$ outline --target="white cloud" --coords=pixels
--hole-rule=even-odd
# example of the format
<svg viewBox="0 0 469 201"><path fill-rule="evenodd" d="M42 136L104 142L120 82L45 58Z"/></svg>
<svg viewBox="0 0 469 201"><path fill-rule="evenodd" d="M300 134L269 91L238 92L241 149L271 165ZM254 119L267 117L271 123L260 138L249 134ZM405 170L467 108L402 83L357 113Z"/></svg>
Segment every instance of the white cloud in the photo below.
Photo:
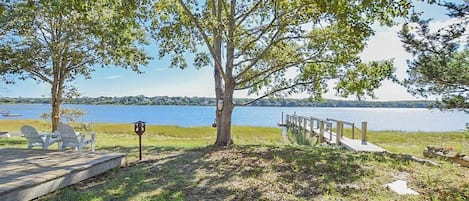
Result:
<svg viewBox="0 0 469 201"><path fill-rule="evenodd" d="M411 54L407 53L403 47L403 45L399 38L397 34L401 27L399 26L394 26L389 28L380 28L370 39L367 46L360 56L365 61L381 60L394 59L394 64L396 68L396 73L399 78L403 78L405 75L407 67L406 60L411 59Z"/></svg>
<svg viewBox="0 0 469 201"><path fill-rule="evenodd" d="M110 76L106 76L101 79L118 79L122 77L119 75L112 75Z"/></svg>
<svg viewBox="0 0 469 201"><path fill-rule="evenodd" d="M170 70L170 68L154 68L153 71L157 72L166 71Z"/></svg>

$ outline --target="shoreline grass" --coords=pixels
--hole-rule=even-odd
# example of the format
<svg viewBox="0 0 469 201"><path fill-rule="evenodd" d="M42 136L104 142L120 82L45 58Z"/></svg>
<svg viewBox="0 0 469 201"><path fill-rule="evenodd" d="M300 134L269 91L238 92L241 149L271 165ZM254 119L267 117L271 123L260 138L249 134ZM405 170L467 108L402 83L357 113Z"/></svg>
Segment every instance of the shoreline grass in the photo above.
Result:
<svg viewBox="0 0 469 201"><path fill-rule="evenodd" d="M416 132L394 131L369 131L367 139L371 142L380 146L390 152L400 154L410 154L419 157L423 157L422 153L425 146L435 146L449 148L456 151L469 154L469 132ZM147 129L145 133L142 137L144 146L148 145L152 146L181 147L189 148L209 146L215 142L216 134L216 129L208 126L194 127L183 127L171 125L147 125ZM97 148L113 146L137 146L138 141L138 137L133 131L133 125L129 124L109 123L98 123L93 125L92 132L97 133ZM232 137L236 145L280 145L285 143L282 138L281 133L281 128L269 127L243 126L232 126ZM7 131L19 134L21 125L31 125L38 129L39 132L50 132L50 123L43 120L0 120L0 125L1 131ZM26 147L26 139L22 138L0 138L0 147L8 146L11 147ZM351 129L345 129L344 133L346 137L351 138ZM360 134L355 132L355 139L360 139ZM78 129L76 130L81 132L86 133L88 132Z"/></svg>
<svg viewBox="0 0 469 201"><path fill-rule="evenodd" d="M138 161L138 136L134 134L132 124L94 124L93 131L97 133L97 151L127 153L130 164L127 168L116 169L39 198L39 200L469 200L469 169L438 159L434 159L441 165L437 167L425 165L403 158L396 158L386 154L372 153L356 153L333 147L286 145L283 140L280 128L237 126L232 127L235 146L221 148L210 146L215 142L216 130L210 127L186 127L148 125L146 133L142 136L143 144L143 161ZM412 154L420 157L425 145L449 147L469 155L469 137L464 132L447 132L441 133L369 131L368 140L394 153ZM32 120L0 121L0 128L12 132L19 132L19 128L25 124L33 125L41 131L48 131L48 122ZM386 189L384 185L397 179L406 179L410 187L421 194L417 196L400 196ZM26 148L27 143L25 139L20 137L0 138L0 147L9 147Z"/></svg>

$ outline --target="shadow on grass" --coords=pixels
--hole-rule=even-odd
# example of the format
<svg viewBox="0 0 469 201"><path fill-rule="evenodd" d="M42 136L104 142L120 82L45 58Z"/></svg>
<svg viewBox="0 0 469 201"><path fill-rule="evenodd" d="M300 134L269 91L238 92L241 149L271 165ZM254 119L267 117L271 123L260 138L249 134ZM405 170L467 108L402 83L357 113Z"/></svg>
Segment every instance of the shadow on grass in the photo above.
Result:
<svg viewBox="0 0 469 201"><path fill-rule="evenodd" d="M345 193L349 189L340 187L353 182L365 174L366 171L362 170L353 157L336 150L310 149L300 149L293 147L265 147L252 146L248 147L239 147L229 150L222 150L212 149L210 153L212 160L205 160L201 168L207 172L216 172L208 175L195 188L191 188L189 192L185 192L186 197L190 200L205 199L207 195L212 195L207 198L243 200L263 199L286 200L293 198L302 199L308 199L326 193Z"/></svg>
<svg viewBox="0 0 469 201"><path fill-rule="evenodd" d="M363 176L370 174L369 170L363 168L360 163L365 160L386 160L384 155L352 154L339 149L325 148L312 148L257 146L235 146L226 148L210 147L191 149L168 147L148 147L144 149L148 155L141 161L132 161L128 167L108 172L47 196L42 199L61 200L88 200L92 199L105 200L224 200L281 200L310 199L323 194L342 196L361 190L352 184ZM129 153L138 152L138 147L121 147L117 146L101 148L106 151Z"/></svg>
<svg viewBox="0 0 469 201"><path fill-rule="evenodd" d="M297 129L290 129L287 131L287 135L291 143L292 142L298 145L307 145L309 146L318 144L318 135L315 134L311 135L311 133L303 131L301 131Z"/></svg>

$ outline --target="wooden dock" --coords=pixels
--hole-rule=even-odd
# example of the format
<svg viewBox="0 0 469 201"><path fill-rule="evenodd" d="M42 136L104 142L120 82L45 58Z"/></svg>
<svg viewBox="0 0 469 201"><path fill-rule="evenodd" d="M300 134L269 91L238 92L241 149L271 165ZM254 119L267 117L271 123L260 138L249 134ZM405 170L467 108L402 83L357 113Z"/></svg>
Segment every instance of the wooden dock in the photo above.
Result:
<svg viewBox="0 0 469 201"><path fill-rule="evenodd" d="M287 115L285 124L288 128L293 130L297 135L301 135L304 140L308 139L312 140L313 136L317 137L318 143L322 144L326 143L327 144L339 145L349 150L355 151L374 152L385 152L386 150L378 146L367 141L367 123L362 121L361 129L356 128L354 123L345 121L328 118L326 119L322 119L311 117L306 117L294 115ZM344 136L344 125L348 125L352 127L351 132L352 139L348 138ZM355 139L355 130L359 130L361 135L361 139ZM336 132L333 132L334 123L336 125L335 128Z"/></svg>
<svg viewBox="0 0 469 201"><path fill-rule="evenodd" d="M49 193L61 188L74 184L114 168L126 165L126 158L125 154L102 153L96 152L53 151L4 148L0 150L0 200L5 201L30 200Z"/></svg>

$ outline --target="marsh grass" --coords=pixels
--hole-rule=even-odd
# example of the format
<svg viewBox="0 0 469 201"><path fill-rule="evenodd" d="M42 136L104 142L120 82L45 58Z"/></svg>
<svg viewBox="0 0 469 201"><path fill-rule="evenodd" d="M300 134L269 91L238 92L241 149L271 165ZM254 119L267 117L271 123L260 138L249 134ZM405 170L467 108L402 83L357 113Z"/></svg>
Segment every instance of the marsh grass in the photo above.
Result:
<svg viewBox="0 0 469 201"><path fill-rule="evenodd" d="M366 153L356 153L333 147L311 146L300 145L300 141L296 141L296 145L285 145L279 128L233 126L233 136L236 146L221 148L211 146L215 140L215 129L208 127L189 127L148 125L147 130L143 137L143 160L138 162L138 136L133 133L133 124L95 124L93 128L97 135L97 150L103 152L113 152L128 153L129 167L113 170L42 197L38 200L469 200L469 172L467 168L463 168L445 161L437 160L439 167L425 165L411 161L404 157L396 157L388 154ZM443 133L431 133L375 132L370 131L368 136L370 141L396 153L405 153L420 156L425 145L446 146L467 153L469 139L462 133L457 132ZM417 196L400 196L386 189L384 184L403 178L407 180L409 186L421 194ZM40 129L48 130L48 122L29 120L19 121L0 121L1 129L17 133L21 125L28 124ZM0 138L0 147L26 147L26 140L20 137L13 137L9 139Z"/></svg>
<svg viewBox="0 0 469 201"><path fill-rule="evenodd" d="M216 129L211 127L186 127L159 125L146 125L146 131L142 136L142 143L144 146L171 147L183 147L187 148L200 147L211 145L215 142L216 134ZM96 133L96 149L103 149L111 147L134 147L138 146L138 137L133 130L133 124L120 124L98 123L93 125L92 132ZM247 126L232 126L232 136L235 143L240 145L269 144L275 144L282 143L281 130L280 128L259 127ZM1 131L7 131L19 134L21 126L26 125L30 125L34 127L40 132L50 132L50 127L49 122L37 120L2 120L0 124ZM27 140L18 136L13 138L0 138L0 146L17 147L27 147ZM88 132L77 128L76 131L87 134ZM56 148L51 146L51 149Z"/></svg>
<svg viewBox="0 0 469 201"><path fill-rule="evenodd" d="M391 131L384 131L378 132L370 131L368 137L369 141L378 145L393 153L404 153L414 155L419 157L423 157L423 151L426 146L433 146L444 147L452 149L452 150L464 153L469 154L469 138L465 138L465 132L413 132Z"/></svg>
<svg viewBox="0 0 469 201"><path fill-rule="evenodd" d="M382 147L388 151L394 153L409 154L414 155L419 157L423 157L423 151L426 146L434 146L447 148L464 153L469 154L469 141L468 132L461 131L459 132L416 132L394 131L367 131L367 140ZM351 128L344 128L344 137L352 138ZM355 132L354 139L361 139L361 133L356 130Z"/></svg>

